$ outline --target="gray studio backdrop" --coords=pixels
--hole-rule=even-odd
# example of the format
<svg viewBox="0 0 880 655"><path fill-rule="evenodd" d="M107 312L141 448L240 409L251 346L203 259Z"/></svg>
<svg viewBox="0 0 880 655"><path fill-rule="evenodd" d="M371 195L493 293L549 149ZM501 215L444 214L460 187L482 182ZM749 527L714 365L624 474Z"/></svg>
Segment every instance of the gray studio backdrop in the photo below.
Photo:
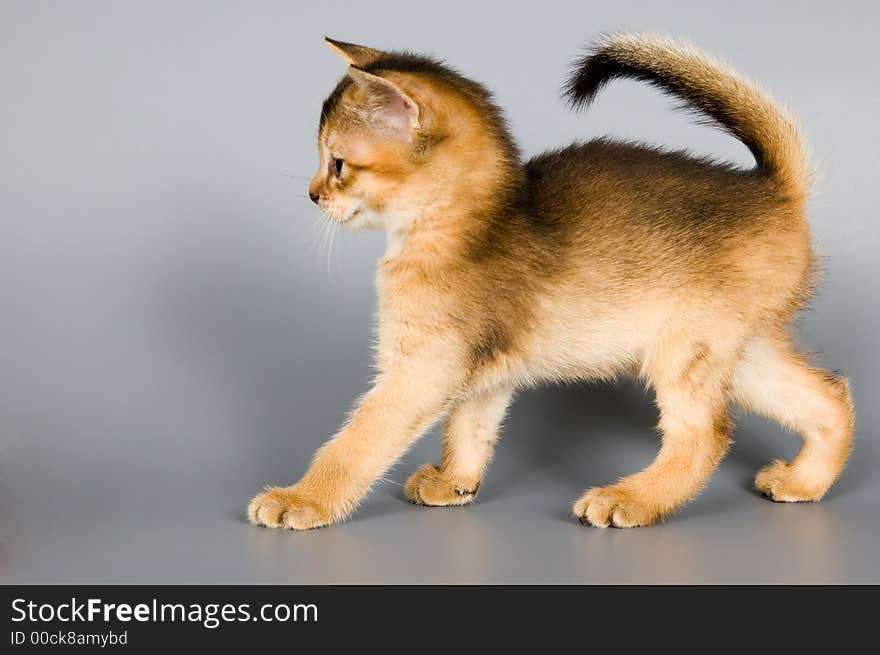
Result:
<svg viewBox="0 0 880 655"><path fill-rule="evenodd" d="M551 2L47 2L0 2L0 581L5 582L788 582L879 581L880 496L878 423L878 107L875 3ZM293 483L318 445L333 432L370 377L373 265L385 245L380 233L329 233L305 191L316 160L314 144L320 103L343 71L342 62L322 45L322 36L434 53L494 88L526 153L605 133L683 147L752 165L744 148L722 134L692 124L654 91L634 83L613 83L585 115L571 115L557 97L569 61L596 32L619 29L662 31L689 38L760 80L800 115L820 172L810 215L825 262L826 284L802 322L802 345L851 377L860 419L855 454L843 479L822 505L775 506L750 491L750 476L770 459L795 453L799 442L769 422L741 416L736 444L704 494L665 525L630 531L586 529L568 517L570 504L587 485L608 483L649 463L658 446L650 395L632 383L537 390L519 397L478 503L470 508L422 509L405 504L399 485L413 468L439 454L435 432L423 439L347 524L308 533L270 531L245 524L242 509L264 483Z"/></svg>

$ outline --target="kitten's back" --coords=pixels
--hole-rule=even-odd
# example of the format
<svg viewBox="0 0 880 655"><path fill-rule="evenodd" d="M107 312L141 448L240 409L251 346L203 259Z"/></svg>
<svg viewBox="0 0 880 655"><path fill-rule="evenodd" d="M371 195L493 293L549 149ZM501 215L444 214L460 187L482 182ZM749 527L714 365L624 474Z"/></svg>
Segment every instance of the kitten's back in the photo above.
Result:
<svg viewBox="0 0 880 655"><path fill-rule="evenodd" d="M639 144L599 139L540 154L526 163L526 167L532 211L537 221L577 231L589 230L595 240L597 230L612 230L628 241L640 235L655 238L666 235L688 245L715 241L738 231L754 221L765 220L786 206L785 200L767 178L752 170L742 170L730 165L692 156L680 151L668 151Z"/></svg>

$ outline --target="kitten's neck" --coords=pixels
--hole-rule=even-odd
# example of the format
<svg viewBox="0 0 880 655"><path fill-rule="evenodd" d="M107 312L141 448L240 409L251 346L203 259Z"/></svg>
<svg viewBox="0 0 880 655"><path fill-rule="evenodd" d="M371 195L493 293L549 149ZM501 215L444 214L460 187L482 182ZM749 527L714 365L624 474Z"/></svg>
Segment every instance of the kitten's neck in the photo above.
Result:
<svg viewBox="0 0 880 655"><path fill-rule="evenodd" d="M439 265L471 249L474 240L484 238L505 214L517 210L519 200L526 187L526 174L515 145L475 123L439 144L433 162L427 160L412 188L423 191L403 198L387 207L384 223L387 247L384 259L422 259Z"/></svg>
<svg viewBox="0 0 880 655"><path fill-rule="evenodd" d="M386 250L383 259L388 260L393 259L400 255L403 250L405 241L407 234L407 230L403 229L398 226L388 226L385 231L386 233Z"/></svg>
<svg viewBox="0 0 880 655"><path fill-rule="evenodd" d="M471 258L475 247L499 238L496 231L500 222L510 221L515 213L523 211L517 200L519 193L508 185L487 199L470 197L465 201L448 203L407 216L399 215L385 225L386 249L382 261L390 264L396 262L409 267L437 270L454 266L463 259Z"/></svg>

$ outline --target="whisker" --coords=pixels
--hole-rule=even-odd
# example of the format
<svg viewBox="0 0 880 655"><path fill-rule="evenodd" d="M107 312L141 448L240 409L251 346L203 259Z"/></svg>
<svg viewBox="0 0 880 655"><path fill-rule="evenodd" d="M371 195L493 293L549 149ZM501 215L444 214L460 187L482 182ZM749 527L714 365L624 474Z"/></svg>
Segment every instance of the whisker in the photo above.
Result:
<svg viewBox="0 0 880 655"><path fill-rule="evenodd" d="M342 248L342 242L344 238L345 229L340 225L338 225L337 228L338 237L336 243L336 264L337 270L341 270Z"/></svg>
<svg viewBox="0 0 880 655"><path fill-rule="evenodd" d="M322 216L318 216L313 220L310 228L311 236L308 245L309 251L313 252L318 243L318 239L325 222Z"/></svg>
<svg viewBox="0 0 880 655"><path fill-rule="evenodd" d="M307 246L308 252L308 256L311 258L315 258L321 247L323 234L326 227L326 221L322 220L323 216L319 216L312 222L311 233L311 238ZM311 261L317 262L317 258Z"/></svg>
<svg viewBox="0 0 880 655"><path fill-rule="evenodd" d="M320 247L316 251L316 257L323 258L323 254L329 242L329 236L332 229L332 225L330 221L325 221L321 231L321 238Z"/></svg>
<svg viewBox="0 0 880 655"><path fill-rule="evenodd" d="M330 232L330 239L327 252L327 270L329 276L332 269L332 255L337 234L338 234L338 224L335 222L331 222L332 228Z"/></svg>

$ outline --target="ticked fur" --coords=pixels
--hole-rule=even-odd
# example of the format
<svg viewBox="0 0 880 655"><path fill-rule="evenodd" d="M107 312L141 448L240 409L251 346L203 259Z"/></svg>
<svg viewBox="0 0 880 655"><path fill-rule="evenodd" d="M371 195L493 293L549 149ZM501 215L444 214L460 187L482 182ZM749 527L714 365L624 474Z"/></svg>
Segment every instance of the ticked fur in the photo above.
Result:
<svg viewBox="0 0 880 655"><path fill-rule="evenodd" d="M446 413L441 462L423 466L406 481L406 496L422 505L460 505L474 500L513 392L543 381L587 380L639 374L655 390L663 446L652 465L609 486L588 489L573 507L581 521L600 527L650 525L699 493L730 443L729 402L774 418L802 434L805 447L791 463L778 460L758 473L755 486L775 501L819 500L836 480L849 453L853 427L852 406L846 380L813 368L790 346L789 323L811 292L813 263L805 206L809 186L807 158L795 122L752 82L687 46L646 36L624 35L603 39L578 63L566 89L573 106L586 105L606 82L620 76L645 80L676 96L744 142L756 157L756 168L743 170L674 152L602 139L549 152L523 163L500 112L485 88L432 59L328 40L350 68L323 105L319 129L319 167L308 192L332 219L352 227L383 227L389 234L389 249L378 265L379 326L376 380L339 433L319 449L307 474L293 487L269 488L252 501L248 515L256 524L301 529L330 524L349 515L374 482L439 415Z"/></svg>

